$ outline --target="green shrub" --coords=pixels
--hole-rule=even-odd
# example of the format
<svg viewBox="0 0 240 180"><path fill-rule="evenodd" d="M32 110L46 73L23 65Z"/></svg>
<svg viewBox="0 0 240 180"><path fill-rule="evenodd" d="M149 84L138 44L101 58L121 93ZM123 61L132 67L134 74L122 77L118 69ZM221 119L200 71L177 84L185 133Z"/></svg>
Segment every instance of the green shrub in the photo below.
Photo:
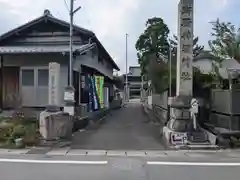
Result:
<svg viewBox="0 0 240 180"><path fill-rule="evenodd" d="M26 127L25 129L24 125L20 125L22 124L14 126L13 130L11 134L11 137L15 139L20 138L25 136L26 132Z"/></svg>
<svg viewBox="0 0 240 180"><path fill-rule="evenodd" d="M14 125L15 124L11 123L4 122L0 124L0 141L2 142L8 140L8 139L11 135L14 127Z"/></svg>
<svg viewBox="0 0 240 180"><path fill-rule="evenodd" d="M3 144L4 146L5 147L10 148L15 147L15 139L19 138L23 138L25 145L30 145L28 146L35 145L36 145L40 136L38 130L38 122L36 119L36 118L16 117L16 116L12 118L5 118L1 119L0 124L0 142L1 148Z"/></svg>
<svg viewBox="0 0 240 180"><path fill-rule="evenodd" d="M24 144L29 146L36 145L38 143L39 135L40 137L38 130L38 128L36 124L32 124L27 126L26 127L26 133L24 137Z"/></svg>

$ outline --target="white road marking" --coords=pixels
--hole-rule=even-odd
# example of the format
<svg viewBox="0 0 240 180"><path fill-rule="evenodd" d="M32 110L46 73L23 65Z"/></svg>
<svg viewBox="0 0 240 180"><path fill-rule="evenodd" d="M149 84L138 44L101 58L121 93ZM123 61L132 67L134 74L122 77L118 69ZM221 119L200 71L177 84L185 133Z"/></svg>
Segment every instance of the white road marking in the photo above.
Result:
<svg viewBox="0 0 240 180"><path fill-rule="evenodd" d="M65 160L67 161L59 160L38 160L22 159L2 159L1 157L0 162L17 163L25 163L42 164L82 164L97 165L101 165L108 164L108 161L71 161Z"/></svg>
<svg viewBox="0 0 240 180"><path fill-rule="evenodd" d="M150 165L158 165L175 166L240 166L240 163L222 162L172 162L156 161L147 161L147 164Z"/></svg>

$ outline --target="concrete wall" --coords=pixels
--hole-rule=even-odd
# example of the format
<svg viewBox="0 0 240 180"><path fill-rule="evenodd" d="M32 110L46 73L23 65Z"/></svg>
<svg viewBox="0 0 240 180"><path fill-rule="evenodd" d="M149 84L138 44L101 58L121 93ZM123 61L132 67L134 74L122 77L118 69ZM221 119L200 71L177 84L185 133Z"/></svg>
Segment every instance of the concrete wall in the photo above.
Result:
<svg viewBox="0 0 240 180"><path fill-rule="evenodd" d="M166 91L161 94L153 94L152 98L153 104L153 108L154 106L153 111L154 113L162 123L163 123L167 121L168 110L167 112L168 106L167 102L168 100L168 92Z"/></svg>
<svg viewBox="0 0 240 180"><path fill-rule="evenodd" d="M159 106L165 109L169 108L168 107L168 103L167 105L168 101L168 92L166 91L161 94L153 94L152 99L152 104L155 105Z"/></svg>

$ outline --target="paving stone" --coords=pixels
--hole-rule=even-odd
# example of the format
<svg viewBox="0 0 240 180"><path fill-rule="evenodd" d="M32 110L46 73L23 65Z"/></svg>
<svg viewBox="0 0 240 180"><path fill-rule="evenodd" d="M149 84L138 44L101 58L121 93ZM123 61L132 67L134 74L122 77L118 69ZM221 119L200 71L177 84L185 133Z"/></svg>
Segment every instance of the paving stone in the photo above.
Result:
<svg viewBox="0 0 240 180"><path fill-rule="evenodd" d="M240 158L240 153L235 152L231 152L229 153L225 153L224 152L225 156L232 158Z"/></svg>
<svg viewBox="0 0 240 180"><path fill-rule="evenodd" d="M167 155L165 152L161 151L147 151L146 154L147 156L152 157L166 157Z"/></svg>
<svg viewBox="0 0 240 180"><path fill-rule="evenodd" d="M107 151L107 156L126 156L126 152L124 151L117 151L111 150L113 151L109 150L111 151Z"/></svg>
<svg viewBox="0 0 240 180"><path fill-rule="evenodd" d="M69 150L69 148L63 148L59 149L54 149L46 153L46 155L56 155L65 156Z"/></svg>
<svg viewBox="0 0 240 180"><path fill-rule="evenodd" d="M185 155L186 151L167 151L165 152L167 156L172 157L180 157L187 156Z"/></svg>
<svg viewBox="0 0 240 180"><path fill-rule="evenodd" d="M146 156L146 152L144 151L127 151L126 154L127 156L131 156L136 157L134 156L139 157L140 156L141 157Z"/></svg>
<svg viewBox="0 0 240 180"><path fill-rule="evenodd" d="M70 156L73 155L87 155L87 150L80 150L76 149L72 149L66 154L67 156L70 155Z"/></svg>
<svg viewBox="0 0 240 180"><path fill-rule="evenodd" d="M194 158L208 158L212 156L210 154L198 153L186 153L186 156Z"/></svg>
<svg viewBox="0 0 240 180"><path fill-rule="evenodd" d="M87 150L87 155L91 155L102 156L107 154L107 151L105 150Z"/></svg>
<svg viewBox="0 0 240 180"><path fill-rule="evenodd" d="M50 151L50 148L44 148L46 147L42 148L33 148L29 150L26 154L45 154Z"/></svg>
<svg viewBox="0 0 240 180"><path fill-rule="evenodd" d="M7 149L0 149L0 154L7 154L9 150Z"/></svg>
<svg viewBox="0 0 240 180"><path fill-rule="evenodd" d="M8 154L28 154L26 153L30 150L28 149L10 149L9 151L8 149Z"/></svg>

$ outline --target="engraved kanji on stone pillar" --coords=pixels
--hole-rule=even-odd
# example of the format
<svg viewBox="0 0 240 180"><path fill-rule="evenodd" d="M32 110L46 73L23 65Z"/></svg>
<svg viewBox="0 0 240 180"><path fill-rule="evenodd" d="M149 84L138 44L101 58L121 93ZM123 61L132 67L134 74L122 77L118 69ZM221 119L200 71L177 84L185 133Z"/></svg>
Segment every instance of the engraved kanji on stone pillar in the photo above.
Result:
<svg viewBox="0 0 240 180"><path fill-rule="evenodd" d="M179 44L178 42L177 67L177 96L180 95L184 95L191 96L192 94L192 87L193 75L192 71L193 49L193 0L180 0L179 7L178 5L179 10L178 15L179 13L178 22L178 36Z"/></svg>

